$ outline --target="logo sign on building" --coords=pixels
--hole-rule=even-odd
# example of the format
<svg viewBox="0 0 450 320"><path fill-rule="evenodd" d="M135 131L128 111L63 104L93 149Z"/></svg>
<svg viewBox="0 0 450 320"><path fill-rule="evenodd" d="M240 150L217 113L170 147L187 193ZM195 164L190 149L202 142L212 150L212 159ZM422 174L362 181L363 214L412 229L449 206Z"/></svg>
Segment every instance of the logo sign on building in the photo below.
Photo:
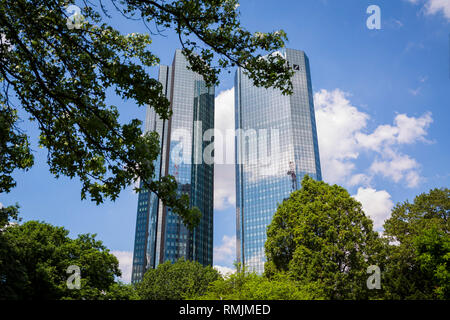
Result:
<svg viewBox="0 0 450 320"><path fill-rule="evenodd" d="M300 65L296 64L294 64L293 63L292 68L294 71L299 71L300 69ZM290 62L287 62L287 65L290 69L291 67L291 66Z"/></svg>

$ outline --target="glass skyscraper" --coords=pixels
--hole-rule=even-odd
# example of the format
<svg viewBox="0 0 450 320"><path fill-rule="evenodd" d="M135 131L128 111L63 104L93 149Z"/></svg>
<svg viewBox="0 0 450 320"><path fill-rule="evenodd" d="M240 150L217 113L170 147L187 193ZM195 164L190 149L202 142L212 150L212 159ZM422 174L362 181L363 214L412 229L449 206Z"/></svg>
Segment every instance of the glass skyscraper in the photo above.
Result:
<svg viewBox="0 0 450 320"><path fill-rule="evenodd" d="M197 261L204 265L212 265L213 241L213 183L214 169L213 165L199 160L206 146L212 144L204 142L202 138L205 131L214 127L214 88L207 87L202 77L198 74L188 69L188 62L180 50L176 50L172 65L168 66L161 65L159 71L159 80L162 85L166 96L170 102L173 113L169 120L164 121L158 117L153 108L148 107L147 111L145 131L157 131L161 139L161 153L155 164L156 180L161 176L171 175L175 177L178 183L178 192L188 194L190 199L190 205L198 207L202 214L201 223L190 233L177 214L173 213L170 207L166 207L155 194L144 190L139 192L132 275L132 283L139 282L146 270L166 261L175 261L181 258ZM180 151L183 156L183 161L178 161Z"/></svg>
<svg viewBox="0 0 450 320"><path fill-rule="evenodd" d="M264 248L267 227L270 223L279 203L288 198L291 192L299 187L303 176L307 174L317 180L321 180L321 174L309 61L305 53L298 50L286 49L281 53L288 62L290 68L294 70L292 95L282 95L280 90L271 88L267 89L254 86L253 82L246 76L241 68L237 70L235 78L235 128L242 131L236 138L236 194L237 260L250 270L259 273L263 273L265 259ZM256 134L257 143L250 138Z"/></svg>

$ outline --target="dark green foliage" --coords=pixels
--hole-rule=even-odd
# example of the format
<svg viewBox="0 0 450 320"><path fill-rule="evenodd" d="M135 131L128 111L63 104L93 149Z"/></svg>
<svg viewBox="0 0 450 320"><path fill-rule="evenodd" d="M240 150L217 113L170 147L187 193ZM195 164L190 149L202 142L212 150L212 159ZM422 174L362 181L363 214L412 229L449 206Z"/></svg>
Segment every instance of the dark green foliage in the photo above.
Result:
<svg viewBox="0 0 450 320"><path fill-rule="evenodd" d="M209 284L219 278L219 274L216 270L209 266L204 267L200 263L193 261L187 261L182 259L172 264L170 261L160 264L156 269L149 269L145 274L142 281L137 286L137 293L141 299L148 300L172 300L189 299L204 294L207 289Z"/></svg>

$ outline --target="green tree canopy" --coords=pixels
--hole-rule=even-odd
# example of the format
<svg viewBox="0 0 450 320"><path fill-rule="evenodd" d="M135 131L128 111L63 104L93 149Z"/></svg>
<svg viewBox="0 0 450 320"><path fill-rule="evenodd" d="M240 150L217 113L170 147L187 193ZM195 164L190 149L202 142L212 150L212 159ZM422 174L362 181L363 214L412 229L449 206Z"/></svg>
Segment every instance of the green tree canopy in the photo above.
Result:
<svg viewBox="0 0 450 320"><path fill-rule="evenodd" d="M388 252L388 263L385 273L385 279L387 291L386 295L387 299L450 299L450 238L449 234L450 226L449 216L450 212L450 190L446 188L431 190L427 193L420 194L415 198L413 203L405 202L396 205L392 212L392 216L384 224L385 233L391 243Z"/></svg>
<svg viewBox="0 0 450 320"><path fill-rule="evenodd" d="M159 64L159 59L151 50L151 39L149 34L122 34L108 23L109 14L103 1L77 1L83 19L80 25L66 9L72 1L66 0L0 0L0 133L0 192L8 192L16 185L11 173L16 169L28 169L34 164L28 136L21 130L18 109L35 122L40 131L39 144L48 149L48 163L54 176L79 177L82 183L81 198L89 197L98 204L106 198L116 199L122 189L139 179L147 190L155 193L182 218L185 224L191 228L199 222L199 211L194 208L189 209L188 195L176 194L177 184L172 176L155 179L154 161L159 153L159 138L155 131L143 134L140 120L134 119L127 123L119 122L119 106L107 104L107 93L112 92L124 99L132 100L139 106L150 105L162 119L168 119L172 113L159 81L150 77L145 68ZM292 88L290 78L292 73L283 57L273 53L284 46L286 35L282 30L269 33L251 33L241 26L237 0L181 0L177 1L111 0L109 5L131 21L136 19L153 28L152 36L158 36L163 29L173 29L179 37L183 51L193 70L201 74L209 85L218 84L218 75L221 69L237 66L242 66L257 85L278 88L289 94Z"/></svg>
<svg viewBox="0 0 450 320"><path fill-rule="evenodd" d="M17 291L26 284L26 280L22 276L26 271L17 259L16 254L15 246L10 242L5 234L6 230L19 220L18 216L19 206L15 205L16 206L0 207L0 299L10 298L11 299L18 298Z"/></svg>
<svg viewBox="0 0 450 320"><path fill-rule="evenodd" d="M0 234L0 299L127 299L131 297L131 290L125 285L115 282L115 278L121 275L116 257L99 241L95 239L95 235L86 234L78 236L75 240L68 237L69 231L61 227L56 227L46 223L34 221L29 221L22 224L2 226ZM67 280L72 273L67 273L68 266L78 266L80 270L81 282L80 289L68 289Z"/></svg>
<svg viewBox="0 0 450 320"><path fill-rule="evenodd" d="M179 300L192 298L201 295L205 293L210 283L218 279L219 275L218 271L209 266L204 267L199 263L195 261L188 261L181 259L173 263L167 261L159 266L155 269L148 269L140 283L136 287L137 293L142 300Z"/></svg>
<svg viewBox="0 0 450 320"><path fill-rule="evenodd" d="M346 190L336 185L331 186L323 182L313 180L310 176L305 176L300 190L293 192L289 198L280 204L268 228L265 249L267 260L265 267L265 274L270 277L280 273L284 273L303 284L312 284L317 285L323 289L325 298L338 299L355 299L368 297L369 293L366 284L368 266L374 264L377 259L377 253L381 246L377 233L373 231L372 222L363 212L360 203L350 196Z"/></svg>

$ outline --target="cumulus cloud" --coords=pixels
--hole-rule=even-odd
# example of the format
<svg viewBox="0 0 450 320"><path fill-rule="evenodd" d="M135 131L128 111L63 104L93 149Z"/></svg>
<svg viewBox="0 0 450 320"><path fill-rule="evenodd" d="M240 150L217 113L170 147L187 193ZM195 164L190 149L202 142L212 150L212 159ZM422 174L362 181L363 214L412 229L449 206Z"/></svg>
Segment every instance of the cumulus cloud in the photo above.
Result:
<svg viewBox="0 0 450 320"><path fill-rule="evenodd" d="M426 5L425 7L428 14L435 14L439 12L442 12L446 18L450 21L450 1L446 0L429 0Z"/></svg>
<svg viewBox="0 0 450 320"><path fill-rule="evenodd" d="M234 262L236 258L236 236L230 236L224 235L222 239L222 243L214 248L214 260L216 263L232 265Z"/></svg>
<svg viewBox="0 0 450 320"><path fill-rule="evenodd" d="M314 97L315 102L319 145L324 180L330 183L336 183L349 186L362 185L369 186L373 176L378 175L398 183L404 183L409 187L416 187L420 181L420 164L414 159L407 155L401 153L400 147L418 142L429 142L426 138L428 126L433 122L431 113L426 113L419 117L410 117L405 114L399 114L394 117L393 125L387 124L380 125L371 132L367 133L367 126L370 116L351 104L349 94L337 89L333 91L322 90L316 93ZM361 172L356 172L356 161L362 152L371 152L374 159L369 167Z"/></svg>
<svg viewBox="0 0 450 320"><path fill-rule="evenodd" d="M234 86L233 88L220 92L215 99L215 128L222 130L230 129L234 129L235 126L234 121ZM234 148L235 147L231 146L230 151L234 153Z"/></svg>
<svg viewBox="0 0 450 320"><path fill-rule="evenodd" d="M383 190L378 191L372 188L367 188L359 187L357 193L353 197L361 203L364 211L374 222L374 229L380 231L381 231L384 221L389 217L394 204L389 193L387 191Z"/></svg>
<svg viewBox="0 0 450 320"><path fill-rule="evenodd" d="M419 174L420 164L408 155L401 154L398 149L400 145L412 144L416 142L421 142L430 143L425 137L429 126L433 121L430 113L427 113L418 118L410 117L404 114L400 114L395 117L394 126L388 125L381 125L371 134L358 133L357 138L361 146L369 150L376 151L379 157L372 164L369 171L375 174L379 174L396 182L404 182L409 187L416 187L419 183L421 179Z"/></svg>
<svg viewBox="0 0 450 320"><path fill-rule="evenodd" d="M235 166L232 164L215 164L214 169L214 208L218 210L222 210L235 205ZM215 129L219 130L224 136L227 130L234 129L234 88L220 92L218 96L215 99ZM228 141L224 141L224 148L222 151L224 155L224 163L230 163L225 159L234 159L234 139Z"/></svg>
<svg viewBox="0 0 450 320"><path fill-rule="evenodd" d="M119 261L119 267L122 273L121 280L126 283L130 283L131 281L132 265L132 261L133 253L128 251L111 251L111 254L115 255Z"/></svg>

